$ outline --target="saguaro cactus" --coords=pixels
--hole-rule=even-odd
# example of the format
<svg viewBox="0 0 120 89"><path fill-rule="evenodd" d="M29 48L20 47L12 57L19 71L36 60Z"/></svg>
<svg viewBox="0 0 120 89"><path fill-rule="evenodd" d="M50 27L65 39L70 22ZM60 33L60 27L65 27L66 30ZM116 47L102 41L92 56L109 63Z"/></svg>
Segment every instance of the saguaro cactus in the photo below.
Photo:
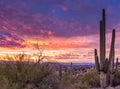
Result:
<svg viewBox="0 0 120 89"><path fill-rule="evenodd" d="M60 63L59 68L59 75L61 81L62 75L62 65Z"/></svg>
<svg viewBox="0 0 120 89"><path fill-rule="evenodd" d="M105 75L107 75L111 62L114 57L114 51L115 37L115 31L113 28L112 35L112 39L111 43L110 54L109 58L110 59L106 58L106 36L105 31L106 33L105 29L106 31L106 22L105 11L103 8L102 13L102 20L100 22L100 60L99 60L97 52L97 49L94 50L95 54L95 62L97 71L100 73L100 80L101 88L104 89L105 89L105 88L107 85L107 80L106 82L107 78L106 80L107 76Z"/></svg>
<svg viewBox="0 0 120 89"><path fill-rule="evenodd" d="M119 64L118 59L117 57L116 61L116 65L115 72L116 72L118 68L118 62Z"/></svg>
<svg viewBox="0 0 120 89"><path fill-rule="evenodd" d="M70 70L72 76L73 73L73 63L71 62L70 67L71 69Z"/></svg>

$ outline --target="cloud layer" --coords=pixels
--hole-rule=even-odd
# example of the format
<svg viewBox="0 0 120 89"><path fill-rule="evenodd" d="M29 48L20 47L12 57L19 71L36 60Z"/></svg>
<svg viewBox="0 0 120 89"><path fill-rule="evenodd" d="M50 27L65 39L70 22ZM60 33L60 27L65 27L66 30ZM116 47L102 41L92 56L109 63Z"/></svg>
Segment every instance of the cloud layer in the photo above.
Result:
<svg viewBox="0 0 120 89"><path fill-rule="evenodd" d="M74 0L76 1L70 0L0 0L0 47L3 48L9 48L24 49L29 50L34 49L34 44L38 43L43 46L43 44L46 48L48 53L49 52L53 50L56 50L56 56L52 53L45 56L55 56L51 58L60 59L78 59L82 60L82 58L91 59L93 58L93 54L89 55L93 50L94 48L98 48L99 43L99 35L98 37L99 29L99 21L101 18L101 9L104 8L106 9L107 19L107 33L109 34L114 27L118 31L117 35L119 34L120 20L119 22L120 17L119 12L120 6L119 1L111 0L91 0L93 1L88 0L82 1L84 0ZM116 43L118 49L119 47L119 38L117 38L117 42ZM60 52L61 49L66 50L63 55ZM68 51L74 52L76 53L71 56L71 55L72 54ZM107 44L109 48L110 39L107 43ZM112 38L110 37L112 36L108 35L108 39ZM77 51L78 49L84 51ZM117 49L117 53L120 53L118 50ZM77 52L74 51L76 50Z"/></svg>

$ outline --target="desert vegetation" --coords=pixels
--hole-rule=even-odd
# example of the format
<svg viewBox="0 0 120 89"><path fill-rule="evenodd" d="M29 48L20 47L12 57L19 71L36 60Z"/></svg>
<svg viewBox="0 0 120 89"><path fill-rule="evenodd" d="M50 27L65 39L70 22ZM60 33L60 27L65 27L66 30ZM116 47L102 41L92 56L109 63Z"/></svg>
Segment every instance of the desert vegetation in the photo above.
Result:
<svg viewBox="0 0 120 89"><path fill-rule="evenodd" d="M9 61L5 62L6 61L1 61L0 66L0 89L88 89L96 87L100 87L100 80L99 73L94 69L90 71L85 73L81 76L82 75L77 75L72 73L63 71L62 66L63 65L58 65L59 70L57 70L55 66L50 66L52 65L41 63L35 62L31 62L27 59L29 58L29 59L31 58L24 54L18 54L18 55L12 57L12 58L16 58L20 59L16 61ZM120 85L120 71L116 71L118 72L115 72L114 80L114 86ZM74 65L70 66L71 69L74 69ZM6 56L6 60L7 58L10 60L10 56ZM24 61L24 60L28 60L29 61ZM74 70L71 71L74 72Z"/></svg>
<svg viewBox="0 0 120 89"><path fill-rule="evenodd" d="M13 57L16 58L16 57L20 60L15 61L1 62L0 67L0 89L86 89L90 86L86 83L83 83L77 79L78 78L72 76L71 74L67 73L62 73L62 75L56 72L56 69L48 64L44 64L36 62L37 63L26 61L23 60L29 57L26 56L28 55L23 54L20 54ZM7 56L6 56L9 60L11 58ZM61 69L60 71L62 71Z"/></svg>

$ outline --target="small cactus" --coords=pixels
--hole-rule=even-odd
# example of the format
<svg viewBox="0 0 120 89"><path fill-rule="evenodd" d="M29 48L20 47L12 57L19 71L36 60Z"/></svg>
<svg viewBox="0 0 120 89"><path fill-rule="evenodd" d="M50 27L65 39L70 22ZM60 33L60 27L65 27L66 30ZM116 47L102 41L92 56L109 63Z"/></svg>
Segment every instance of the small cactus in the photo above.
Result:
<svg viewBox="0 0 120 89"><path fill-rule="evenodd" d="M71 69L71 76L73 73L73 64L72 61L70 67L71 67L70 71Z"/></svg>
<svg viewBox="0 0 120 89"><path fill-rule="evenodd" d="M117 57L116 62L115 73L118 69L118 62L119 64L118 59Z"/></svg>
<svg viewBox="0 0 120 89"><path fill-rule="evenodd" d="M59 65L59 75L61 81L62 75L62 65Z"/></svg>

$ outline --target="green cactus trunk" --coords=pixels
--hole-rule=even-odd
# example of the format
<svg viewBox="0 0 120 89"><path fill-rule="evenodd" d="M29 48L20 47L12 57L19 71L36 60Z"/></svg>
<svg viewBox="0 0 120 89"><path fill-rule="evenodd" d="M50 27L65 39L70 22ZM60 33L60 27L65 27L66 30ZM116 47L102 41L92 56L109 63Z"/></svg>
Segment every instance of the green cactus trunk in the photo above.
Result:
<svg viewBox="0 0 120 89"><path fill-rule="evenodd" d="M105 89L106 85L107 86L106 82L107 84L106 79L107 81L106 77L107 79L106 75L106 72L104 71L105 61L106 47L105 49L106 44L105 46L106 40L105 31L106 33L105 29L106 31L105 26L105 11L103 8L102 15L102 20L100 22L100 80L101 88L104 89Z"/></svg>
<svg viewBox="0 0 120 89"><path fill-rule="evenodd" d="M102 72L100 72L100 79L101 89L105 89L107 85L107 77L106 73Z"/></svg>
<svg viewBox="0 0 120 89"><path fill-rule="evenodd" d="M106 51L105 46L106 41L105 38L106 40L105 31L105 20L106 22L105 17L105 10L103 8L102 15L102 20L100 22L100 70L103 70L104 68L104 64Z"/></svg>

